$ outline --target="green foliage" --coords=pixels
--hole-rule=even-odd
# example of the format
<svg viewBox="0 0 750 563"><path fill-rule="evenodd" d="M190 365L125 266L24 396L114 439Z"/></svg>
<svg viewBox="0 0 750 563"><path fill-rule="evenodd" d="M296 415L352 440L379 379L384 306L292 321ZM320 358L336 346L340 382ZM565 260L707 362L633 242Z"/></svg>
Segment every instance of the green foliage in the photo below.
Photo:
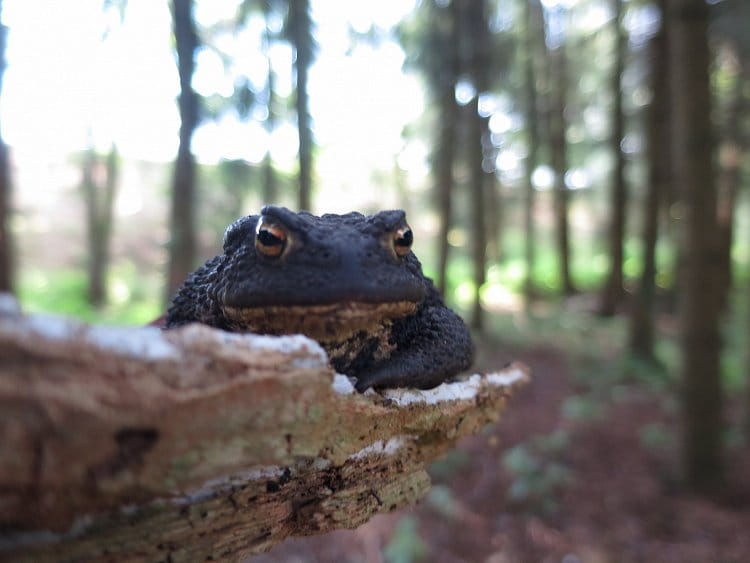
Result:
<svg viewBox="0 0 750 563"><path fill-rule="evenodd" d="M214 233L214 238L219 244L221 235L229 224L238 218L246 214L245 204L252 192L260 193L260 172L258 168L241 159L222 160L216 165L211 166L201 165L200 170L202 182L207 188L200 193L200 205L203 212L200 217L201 225L207 231Z"/></svg>
<svg viewBox="0 0 750 563"><path fill-rule="evenodd" d="M745 291L740 291L731 296L728 313L725 317L723 329L724 345L724 352L722 356L722 373L727 388L731 391L742 391L748 383L748 363L750 356L747 345L748 341L748 331L750 327L750 295Z"/></svg>
<svg viewBox="0 0 750 563"><path fill-rule="evenodd" d="M460 518L461 511L459 502L451 488L444 485L434 485L428 495L426 501L429 507L446 519L453 520Z"/></svg>
<svg viewBox="0 0 750 563"><path fill-rule="evenodd" d="M425 559L427 552L427 546L424 540L420 537L418 527L418 522L416 518L412 516L404 516L399 521L392 535L390 540L383 550L384 559L389 563L414 563Z"/></svg>
<svg viewBox="0 0 750 563"><path fill-rule="evenodd" d="M658 392L667 391L673 388L676 383L676 359L672 356L669 362L658 360L656 362L632 355L626 355L622 362L622 368L623 380L643 384L652 390ZM658 358L663 357L660 354Z"/></svg>
<svg viewBox="0 0 750 563"><path fill-rule="evenodd" d="M502 260L498 263L489 263L487 269L487 280L481 291L484 302L491 307L497 296L510 296L515 300L522 292L526 271L523 253L523 232L520 225L510 223L504 228ZM597 292L605 280L608 269L608 261L606 250L601 244L601 238L584 234L574 235L572 243L573 253L571 267L575 286L585 292ZM447 295L448 301L461 307L469 307L473 298L472 265L469 251L470 245L463 230L456 229L458 246L453 246L447 269ZM534 273L538 297L553 302L558 297L562 288L559 273L558 255L552 245L537 245ZM631 237L624 242L625 255L624 262L625 283L627 287L637 287L641 266L641 241L636 237ZM673 288L674 252L667 244L661 244L657 250L657 285L661 290ZM427 275L435 276L432 267L435 256L427 250L421 254ZM518 204L512 201L505 204L509 215L520 215ZM550 232L542 230L540 234L551 236Z"/></svg>
<svg viewBox="0 0 750 563"><path fill-rule="evenodd" d="M39 271L25 271L19 285L19 298L25 309L31 312L52 312L79 317L85 320L91 320L95 314L86 299L86 280L84 272L75 270L63 270L56 273L53 277L47 273Z"/></svg>
<svg viewBox="0 0 750 563"><path fill-rule="evenodd" d="M529 510L550 515L558 509L558 497L566 485L571 482L572 476L570 469L564 464L556 460L564 451L568 444L569 438L568 433L560 429L549 434L536 436L529 441L515 446L504 453L501 460L503 466L513 478L508 494L508 500Z"/></svg>
<svg viewBox="0 0 750 563"><path fill-rule="evenodd" d="M673 431L668 427L661 423L651 423L640 428L639 433L639 440L642 446L646 448L657 452L662 451L667 447L675 443L675 437Z"/></svg>
<svg viewBox="0 0 750 563"><path fill-rule="evenodd" d="M71 316L93 323L133 325L143 325L159 317L161 313L158 280L153 277L142 276L131 262L124 262L113 267L109 277L108 290L111 304L99 310L92 307L86 299L87 285L85 273L78 270L57 270L53 272L38 270L27 271L22 275L19 286L19 299L25 311L34 313L41 312Z"/></svg>
<svg viewBox="0 0 750 563"><path fill-rule="evenodd" d="M471 457L467 451L459 449L453 449L448 452L445 457L432 463L429 468L429 472L433 480L444 481L449 479L471 463Z"/></svg>
<svg viewBox="0 0 750 563"><path fill-rule="evenodd" d="M566 398L561 405L561 413L564 418L577 422L590 421L600 418L602 415L602 406L596 397L592 395L573 395Z"/></svg>

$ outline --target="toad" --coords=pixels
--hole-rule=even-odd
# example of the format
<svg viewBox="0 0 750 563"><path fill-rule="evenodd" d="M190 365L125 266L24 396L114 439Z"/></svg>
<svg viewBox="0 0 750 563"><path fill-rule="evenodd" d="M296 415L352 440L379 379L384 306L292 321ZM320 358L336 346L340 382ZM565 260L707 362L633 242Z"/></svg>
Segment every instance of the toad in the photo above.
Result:
<svg viewBox="0 0 750 563"><path fill-rule="evenodd" d="M264 206L259 215L242 217L225 230L222 254L211 259L189 276L177 293L167 313L166 329L196 321L227 331L277 335L301 333L318 341L327 353L334 370L356 378L356 389L399 387L433 388L470 366L474 349L466 326L459 316L447 307L430 279L423 275L420 262L412 251L413 235L402 210L382 211L369 217L355 212L342 215L328 214L316 216L306 212L296 213L282 207Z"/></svg>

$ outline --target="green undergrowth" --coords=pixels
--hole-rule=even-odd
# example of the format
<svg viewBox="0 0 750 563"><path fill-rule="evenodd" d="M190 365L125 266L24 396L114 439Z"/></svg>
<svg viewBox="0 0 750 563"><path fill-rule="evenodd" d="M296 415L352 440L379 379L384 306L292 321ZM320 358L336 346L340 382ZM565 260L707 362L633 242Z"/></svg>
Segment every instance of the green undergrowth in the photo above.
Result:
<svg viewBox="0 0 750 563"><path fill-rule="evenodd" d="M540 515L550 515L558 509L559 494L576 479L575 472L566 462L565 447L578 425L604 421L614 406L645 394L657 401L657 409L669 422L648 422L638 430L638 440L642 447L659 455L674 445L678 439L680 364L678 334L662 331L657 337L654 362L632 355L628 349L628 318L623 315L607 319L582 310L564 310L562 301L558 308L548 304L534 310L532 315L516 314L488 315L489 329L478 340L485 356L500 348L507 350L512 357L534 354L543 349L554 349L566 365L572 379L572 392L560 402L557 428L547 434L534 435L500 454L498 462L511 477L511 485L506 493L509 504ZM747 313L750 309L744 295L736 294L723 323L722 375L727 397L745 396L747 367ZM726 433L726 446L737 448L742 442L742 431L730 425ZM458 472L461 466L447 459L437 469L454 466ZM667 319L659 326L674 327L674 319Z"/></svg>
<svg viewBox="0 0 750 563"><path fill-rule="evenodd" d="M87 279L83 271L69 269L52 271L42 270L32 270L24 272L20 279L18 297L24 311L30 313L46 313L70 316L92 323L130 325L143 325L159 317L162 311L156 280L140 275L132 264L124 263L113 267L109 277L108 292L108 302L105 306L98 308L92 306L87 299Z"/></svg>

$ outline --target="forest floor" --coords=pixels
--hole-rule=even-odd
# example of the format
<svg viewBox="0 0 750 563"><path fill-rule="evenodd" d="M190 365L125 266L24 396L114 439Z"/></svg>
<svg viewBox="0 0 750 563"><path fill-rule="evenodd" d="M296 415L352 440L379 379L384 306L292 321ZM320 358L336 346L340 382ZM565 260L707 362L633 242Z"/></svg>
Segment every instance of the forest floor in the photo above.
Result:
<svg viewBox="0 0 750 563"><path fill-rule="evenodd" d="M579 374L586 371L570 356L550 346L538 345L528 348L496 350L480 359L483 366L502 365L513 357L530 365L534 381L512 399L502 420L479 435L464 440L447 457L430 467L434 488L418 506L379 516L355 530L343 530L312 538L292 538L252 561L314 562L345 561L369 562L456 561L500 563L562 561L566 563L750 561L750 453L737 440L728 457L730 492L712 502L690 495L679 486L678 411L673 392L658 391L640 381L621 381L597 387L595 369L582 379Z"/></svg>

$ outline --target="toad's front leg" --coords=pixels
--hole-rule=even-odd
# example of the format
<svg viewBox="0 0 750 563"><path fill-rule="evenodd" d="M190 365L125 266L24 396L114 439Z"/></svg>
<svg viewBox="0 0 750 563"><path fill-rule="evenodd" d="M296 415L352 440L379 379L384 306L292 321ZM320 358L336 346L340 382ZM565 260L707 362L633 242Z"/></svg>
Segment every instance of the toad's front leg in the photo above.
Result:
<svg viewBox="0 0 750 563"><path fill-rule="evenodd" d="M368 388L411 387L427 389L437 386L470 366L473 359L473 346L469 332L461 318L445 306L434 288L430 287L430 294L424 304L413 316L393 322L392 339L395 349L389 358L362 368L352 375L357 376L356 389L362 393Z"/></svg>

